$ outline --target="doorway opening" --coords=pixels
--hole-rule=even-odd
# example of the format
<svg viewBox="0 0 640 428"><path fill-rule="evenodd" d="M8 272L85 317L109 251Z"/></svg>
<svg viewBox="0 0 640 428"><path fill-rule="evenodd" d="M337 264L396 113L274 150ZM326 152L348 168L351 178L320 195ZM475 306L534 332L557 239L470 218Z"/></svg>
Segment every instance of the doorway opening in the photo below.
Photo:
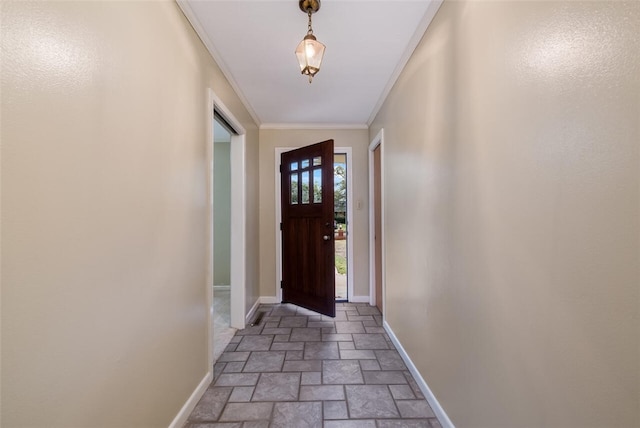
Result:
<svg viewBox="0 0 640 428"><path fill-rule="evenodd" d="M334 224L335 254L335 297L336 301L348 301L349 296L348 291L348 248L349 244L348 215L348 200L347 189L348 185L347 170L348 169L346 153L334 153Z"/></svg>
<svg viewBox="0 0 640 428"><path fill-rule="evenodd" d="M208 208L207 229L207 265L206 284L208 333L207 338L208 359L210 369L226 345L221 345L233 338L232 329L244 329L246 322L245 296L246 292L246 188L245 184L246 166L246 131L230 111L216 96L210 88L207 93L207 204ZM228 195L228 203L214 201L218 189ZM220 313L219 321L223 320L226 328L219 328L216 324L216 317ZM227 301L224 294L228 294L228 313L225 306ZM230 221L224 222L226 216Z"/></svg>
<svg viewBox="0 0 640 428"><path fill-rule="evenodd" d="M352 217L353 213L352 204L353 200L352 193L352 186L353 182L352 177L353 168L352 151L352 147L334 147L334 154L342 156L338 159L344 159L345 168L346 202L346 220L344 224L343 235L345 238L346 278L342 279L346 285L346 290L345 297L339 300L348 301L366 301L359 299L357 295L354 298L353 286L354 282L353 277L354 270L353 265L353 246L349 236L349 225L353 224ZM282 237L280 227L282 221L281 202L281 196L282 192L280 171L281 157L282 153L292 150L290 147L275 147L275 195L276 199L275 210L275 225L274 225L276 244L276 295L273 302L282 302L282 271L283 267L282 252ZM337 222L334 222L334 236L339 233ZM338 294L338 286L336 281L336 297ZM335 243L339 242L334 239Z"/></svg>
<svg viewBox="0 0 640 428"><path fill-rule="evenodd" d="M214 209L213 222L214 249L213 254L213 283L214 289L213 298L214 358L216 359L222 353L228 342L235 333L235 329L231 327L231 172L231 162L230 155L232 135L238 135L214 108L214 137L213 160L213 205Z"/></svg>

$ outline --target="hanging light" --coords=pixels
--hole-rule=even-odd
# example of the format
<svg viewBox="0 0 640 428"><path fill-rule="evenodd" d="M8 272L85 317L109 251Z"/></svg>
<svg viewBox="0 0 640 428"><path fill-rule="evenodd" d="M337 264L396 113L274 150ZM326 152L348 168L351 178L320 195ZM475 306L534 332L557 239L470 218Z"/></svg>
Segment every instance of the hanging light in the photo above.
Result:
<svg viewBox="0 0 640 428"><path fill-rule="evenodd" d="M297 47L295 52L300 66L301 73L309 76L309 83L311 83L313 78L319 71L325 48L325 44L319 43L313 33L311 15L319 10L320 6L320 0L299 0L299 8L308 15L308 31L306 35Z"/></svg>

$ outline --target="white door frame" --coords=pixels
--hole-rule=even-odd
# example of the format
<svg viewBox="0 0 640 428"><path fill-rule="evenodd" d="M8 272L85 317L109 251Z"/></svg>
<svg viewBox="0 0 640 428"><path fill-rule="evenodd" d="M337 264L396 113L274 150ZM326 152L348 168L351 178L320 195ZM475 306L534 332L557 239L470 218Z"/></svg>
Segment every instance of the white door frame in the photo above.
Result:
<svg viewBox="0 0 640 428"><path fill-rule="evenodd" d="M208 313L207 319L208 325L208 351L209 367L213 366L213 337L213 276L214 268L213 261L214 247L213 224L214 209L213 202L213 179L214 109L232 126L237 133L231 135L230 148L231 194L231 220L230 229L231 237L230 260L230 326L241 330L245 327L246 259L246 188L245 184L246 170L246 145L245 141L246 131L230 111L215 94L212 89L208 89L207 100L207 178L208 220L207 267L206 281Z"/></svg>
<svg viewBox="0 0 640 428"><path fill-rule="evenodd" d="M276 290L275 303L280 303L282 300L282 290L280 285L282 278L282 240L280 228L281 218L281 190L280 167L280 161L282 153L300 148L301 147L275 147L275 189L276 197L275 212L276 248ZM353 297L353 241L349 234L351 234L353 229L352 188L352 172L353 164L351 147L334 147L334 154L345 153L347 158L347 235L348 239L347 254L347 292L349 302Z"/></svg>
<svg viewBox="0 0 640 428"><path fill-rule="evenodd" d="M375 279L375 206L374 199L375 195L374 182L374 150L380 145L380 168L381 180L380 184L381 206L380 219L382 223L380 241L382 249L382 260L380 261L382 265L382 300L383 318L386 311L385 296L385 245L384 234L385 228L384 221L385 217L384 212L384 134L384 129L381 129L371 142L368 149L369 187L369 253L370 305L376 306Z"/></svg>

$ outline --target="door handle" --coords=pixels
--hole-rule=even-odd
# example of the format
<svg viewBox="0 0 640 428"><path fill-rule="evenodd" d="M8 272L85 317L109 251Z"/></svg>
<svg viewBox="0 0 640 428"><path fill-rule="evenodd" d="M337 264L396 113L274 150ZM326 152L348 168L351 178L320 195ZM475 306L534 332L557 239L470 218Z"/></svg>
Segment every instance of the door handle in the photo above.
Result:
<svg viewBox="0 0 640 428"><path fill-rule="evenodd" d="M331 239L330 235L324 235L323 237L324 241L329 241Z"/></svg>

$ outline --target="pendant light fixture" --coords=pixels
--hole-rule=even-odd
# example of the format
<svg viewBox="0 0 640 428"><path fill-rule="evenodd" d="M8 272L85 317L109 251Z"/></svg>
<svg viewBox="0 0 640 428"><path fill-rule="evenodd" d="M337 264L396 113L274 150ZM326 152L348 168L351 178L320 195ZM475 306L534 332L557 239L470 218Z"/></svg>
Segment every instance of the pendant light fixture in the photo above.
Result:
<svg viewBox="0 0 640 428"><path fill-rule="evenodd" d="M299 6L302 11L308 15L308 31L306 35L297 47L295 51L301 71L301 73L309 76L309 83L311 83L313 78L319 71L325 48L325 44L319 43L313 33L311 15L319 10L320 6L320 0L299 0Z"/></svg>

